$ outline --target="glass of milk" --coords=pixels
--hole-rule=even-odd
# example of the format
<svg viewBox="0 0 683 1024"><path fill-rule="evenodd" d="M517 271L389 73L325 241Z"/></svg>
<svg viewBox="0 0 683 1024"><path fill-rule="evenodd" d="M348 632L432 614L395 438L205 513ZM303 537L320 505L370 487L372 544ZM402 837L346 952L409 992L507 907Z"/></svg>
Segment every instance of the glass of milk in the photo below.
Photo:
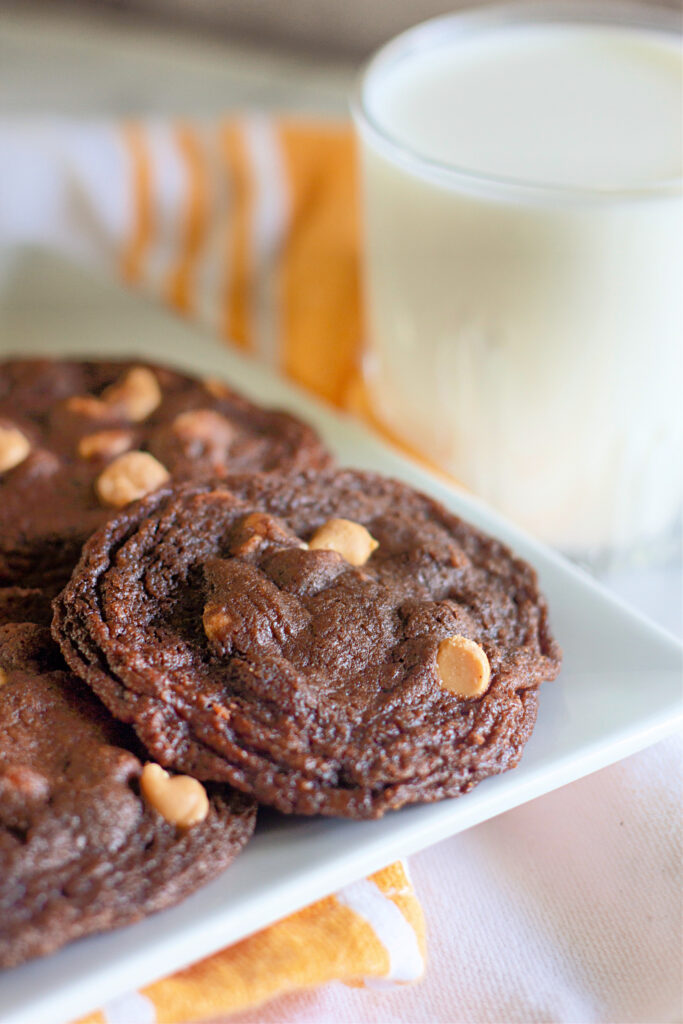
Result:
<svg viewBox="0 0 683 1024"><path fill-rule="evenodd" d="M681 89L683 68L676 16L672 12L623 4L567 4L544 1L480 9L430 21L398 37L373 57L362 77L353 108L362 160L367 321L366 382L375 412L391 433L436 461L469 488L542 539L596 565L608 554L655 550L677 535L682 493L683 202Z"/></svg>

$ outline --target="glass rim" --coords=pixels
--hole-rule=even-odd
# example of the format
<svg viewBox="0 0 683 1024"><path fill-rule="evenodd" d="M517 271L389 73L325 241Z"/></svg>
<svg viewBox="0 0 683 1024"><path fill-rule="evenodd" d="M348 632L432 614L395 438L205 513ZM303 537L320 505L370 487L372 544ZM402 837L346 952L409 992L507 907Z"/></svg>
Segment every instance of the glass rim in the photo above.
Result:
<svg viewBox="0 0 683 1024"><path fill-rule="evenodd" d="M681 22L673 9L621 0L510 0L439 16L423 22L399 34L374 52L358 74L350 100L351 114L359 134L372 140L379 149L404 168L441 185L454 185L498 195L513 195L530 200L578 201L604 202L680 196L683 188L683 177L669 178L634 186L618 188L565 185L482 172L426 156L394 135L382 125L369 109L368 96L370 81L412 53L423 52L443 40L443 28L447 28L450 39L515 24L593 24L642 29L664 33L674 38L681 38Z"/></svg>

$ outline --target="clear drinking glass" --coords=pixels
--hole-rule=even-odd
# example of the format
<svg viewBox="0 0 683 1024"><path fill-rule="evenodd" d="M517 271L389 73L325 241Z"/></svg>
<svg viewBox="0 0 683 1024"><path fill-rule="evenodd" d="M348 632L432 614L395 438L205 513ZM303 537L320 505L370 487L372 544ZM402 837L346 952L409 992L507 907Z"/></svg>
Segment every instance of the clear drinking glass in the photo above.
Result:
<svg viewBox="0 0 683 1024"><path fill-rule="evenodd" d="M539 2L511 4L439 18L404 33L379 51L363 72L353 103L362 167L367 324L365 378L374 411L393 434L428 456L539 538L594 564L604 557L660 548L676 536L681 508L683 282L683 195L679 176L632 187L558 185L501 174L475 173L453 161L432 159L386 125L378 98L389 79L413 57L485 33L527 25L624 25L678 41L676 16L671 12L629 5Z"/></svg>

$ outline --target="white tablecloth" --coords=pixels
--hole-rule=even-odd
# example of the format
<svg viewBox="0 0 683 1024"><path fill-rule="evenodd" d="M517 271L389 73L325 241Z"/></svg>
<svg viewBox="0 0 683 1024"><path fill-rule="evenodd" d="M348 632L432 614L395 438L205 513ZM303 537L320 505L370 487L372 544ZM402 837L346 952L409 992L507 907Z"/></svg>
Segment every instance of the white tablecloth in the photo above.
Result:
<svg viewBox="0 0 683 1024"><path fill-rule="evenodd" d="M424 982L396 991L349 989L340 984L274 1001L264 1008L229 1018L232 1024L333 1024L363 1022L439 1024L505 1022L677 1022L683 1017L681 998L681 832L680 825L682 744L675 738L494 819L411 858L412 875L429 923L428 970Z"/></svg>

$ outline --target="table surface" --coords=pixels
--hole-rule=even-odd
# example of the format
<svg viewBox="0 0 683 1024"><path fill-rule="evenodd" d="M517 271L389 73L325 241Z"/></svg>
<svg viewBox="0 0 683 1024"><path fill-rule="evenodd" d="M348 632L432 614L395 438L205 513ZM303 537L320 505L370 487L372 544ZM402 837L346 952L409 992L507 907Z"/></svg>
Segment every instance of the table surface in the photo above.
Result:
<svg viewBox="0 0 683 1024"><path fill-rule="evenodd" d="M126 114L172 114L210 116L238 107L338 116L346 116L347 97L358 69L353 63L302 54L292 54L268 47L206 36L130 21L111 9L89 14L68 9L25 11L20 5L0 6L0 115L29 114L56 114L80 116L112 116Z"/></svg>
<svg viewBox="0 0 683 1024"><path fill-rule="evenodd" d="M131 31L121 19L110 15L84 18L67 12L37 15L10 8L0 14L0 116L28 115L113 116L124 114L176 114L210 116L235 108L256 108L340 117L346 114L346 99L357 70L352 64L325 61L314 56L295 56L251 45L211 40L144 27ZM448 989L449 950L455 952L457 941L443 918L444 891L429 882L467 842L460 836L413 858L412 865L427 917L441 929L423 995L403 993L399 1001L385 1004L395 1021L421 1020L419 1006L429 999L432 1010L439 1005L438 988ZM0 256L0 322L6 331L27 306L42 308L51 330L59 330L59 306L92 305L81 291L80 276L45 268L37 291L35 262L9 268ZM604 581L623 597L672 632L681 634L681 570L677 563L663 568L613 571ZM333 991L311 1006L315 1021L333 1019L336 998ZM280 1011L286 1019L308 1019L305 1006L284 1001ZM362 1013L363 994L354 995L353 1012ZM115 316L116 292L112 288L106 298ZM503 818L479 827L494 831ZM439 1020L449 1021L447 1001ZM590 778L569 788L590 786ZM257 1020L251 1014L240 1020Z"/></svg>

